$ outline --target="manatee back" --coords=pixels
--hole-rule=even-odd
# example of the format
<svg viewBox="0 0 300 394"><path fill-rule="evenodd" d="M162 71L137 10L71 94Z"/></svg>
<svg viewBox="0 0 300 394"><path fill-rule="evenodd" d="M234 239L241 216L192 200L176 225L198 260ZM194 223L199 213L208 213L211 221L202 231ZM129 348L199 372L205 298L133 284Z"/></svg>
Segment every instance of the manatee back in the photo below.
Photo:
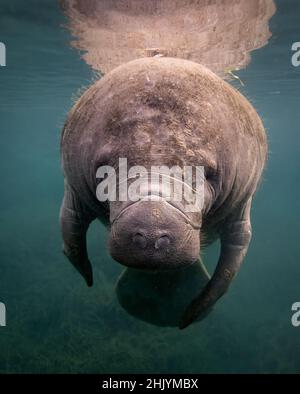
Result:
<svg viewBox="0 0 300 394"><path fill-rule="evenodd" d="M238 91L206 68L196 63L180 59L166 58L146 58L133 61L116 68L89 88L72 109L66 123L62 137L62 150L63 164L66 175L73 182L78 183L78 174L84 174L85 180L91 188L95 187L95 172L100 164L115 164L118 157L126 157L133 163L147 166L151 164L178 165L203 165L209 176L214 177L216 182L223 187L224 198L231 192L234 180L239 182L239 190L247 188L249 194L255 189L265 162L267 149L266 136L261 120L252 106Z"/></svg>

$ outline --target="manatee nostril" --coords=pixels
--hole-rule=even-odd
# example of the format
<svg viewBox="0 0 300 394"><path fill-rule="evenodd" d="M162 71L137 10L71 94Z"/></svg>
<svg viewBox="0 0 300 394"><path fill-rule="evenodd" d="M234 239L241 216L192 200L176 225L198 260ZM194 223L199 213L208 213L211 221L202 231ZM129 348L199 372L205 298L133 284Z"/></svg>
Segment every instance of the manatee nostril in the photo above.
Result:
<svg viewBox="0 0 300 394"><path fill-rule="evenodd" d="M135 233L133 237L133 243L137 246L143 249L147 246L147 242L146 238L143 234L139 233Z"/></svg>
<svg viewBox="0 0 300 394"><path fill-rule="evenodd" d="M170 238L166 235L164 235L160 237L155 243L155 249L159 249L166 248L170 243Z"/></svg>

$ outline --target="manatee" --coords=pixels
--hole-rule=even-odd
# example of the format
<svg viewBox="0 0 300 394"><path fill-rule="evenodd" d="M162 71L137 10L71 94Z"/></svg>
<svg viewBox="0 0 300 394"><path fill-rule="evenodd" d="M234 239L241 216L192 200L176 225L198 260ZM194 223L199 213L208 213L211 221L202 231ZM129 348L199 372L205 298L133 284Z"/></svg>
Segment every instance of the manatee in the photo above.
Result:
<svg viewBox="0 0 300 394"><path fill-rule="evenodd" d="M62 133L61 145L62 165L65 182L65 189L60 215L64 253L85 279L88 286L93 284L92 267L87 254L86 234L90 223L97 218L109 224L109 250L113 259L128 267L150 270L177 269L197 262L201 249L219 238L221 246L219 259L214 272L206 286L187 308L179 324L180 329L186 327L200 316L204 315L227 290L238 272L247 251L251 236L250 210L253 196L258 186L266 160L267 152L267 142L265 130L258 114L248 100L228 83L200 64L187 60L163 57L154 57L135 60L119 66L94 83L82 96L70 111ZM97 197L97 170L102 166L118 167L119 158L127 158L128 167L138 165L150 170L151 166L199 166L204 168L204 201L200 211L186 212L184 204L168 200L159 195L157 199L141 198L137 201L100 201ZM147 195L158 195L155 186Z"/></svg>

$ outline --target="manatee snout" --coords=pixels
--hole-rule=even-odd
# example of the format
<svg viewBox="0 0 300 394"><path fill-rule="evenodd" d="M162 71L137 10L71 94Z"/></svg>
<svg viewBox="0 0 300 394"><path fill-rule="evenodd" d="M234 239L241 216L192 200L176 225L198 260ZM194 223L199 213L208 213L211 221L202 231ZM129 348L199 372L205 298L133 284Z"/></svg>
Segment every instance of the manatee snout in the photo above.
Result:
<svg viewBox="0 0 300 394"><path fill-rule="evenodd" d="M166 201L162 200L160 201L139 201L122 210L112 225L109 243L111 256L117 261L125 266L138 268L151 269L165 269L176 268L194 263L198 258L200 251L200 244L199 229L195 229L190 223L186 215Z"/></svg>

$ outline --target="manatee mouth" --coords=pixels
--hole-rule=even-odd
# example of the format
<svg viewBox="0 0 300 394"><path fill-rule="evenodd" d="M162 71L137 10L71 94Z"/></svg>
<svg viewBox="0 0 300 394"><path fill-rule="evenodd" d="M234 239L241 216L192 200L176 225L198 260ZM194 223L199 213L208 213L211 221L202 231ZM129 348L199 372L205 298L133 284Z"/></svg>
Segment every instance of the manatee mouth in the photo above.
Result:
<svg viewBox="0 0 300 394"><path fill-rule="evenodd" d="M197 230L201 230L200 229L201 226L193 221L186 213L182 207L174 201L170 200L168 200L163 197L158 193L152 193L143 197L137 201L132 202L129 204L119 212L117 216L111 220L111 225L112 225L121 218L122 215L126 213L126 211L135 206L144 202L150 201L157 202L161 202L166 204L172 209L182 216L185 222L190 225L193 229Z"/></svg>
<svg viewBox="0 0 300 394"><path fill-rule="evenodd" d="M137 201L132 202L122 209L111 222L111 231L109 241L109 247L111 256L117 261L122 264L129 267L152 269L170 269L182 267L194 263L198 258L200 251L199 225L194 223L184 211L181 207L174 204L158 195L153 194L144 196Z"/></svg>

